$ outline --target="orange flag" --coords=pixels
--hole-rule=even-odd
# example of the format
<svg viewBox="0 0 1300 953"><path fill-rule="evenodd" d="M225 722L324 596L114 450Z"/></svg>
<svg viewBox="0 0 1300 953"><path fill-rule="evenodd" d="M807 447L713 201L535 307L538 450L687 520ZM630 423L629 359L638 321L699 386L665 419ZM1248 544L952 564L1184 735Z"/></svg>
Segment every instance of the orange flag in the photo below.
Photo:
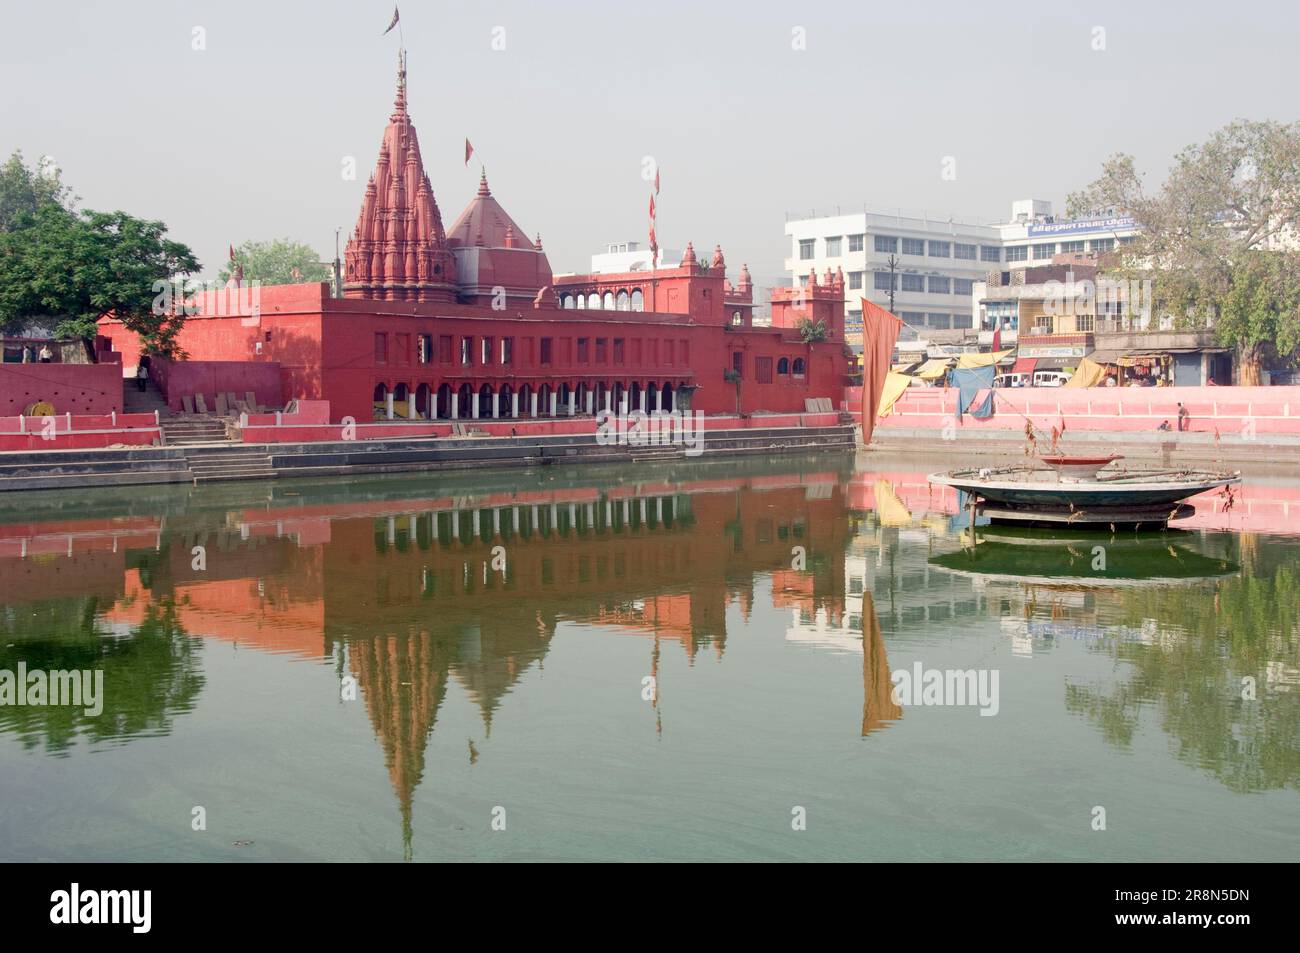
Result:
<svg viewBox="0 0 1300 953"><path fill-rule="evenodd" d="M863 353L862 422L863 446L869 444L874 429L886 379L890 369L892 356L903 322L890 312L862 298L863 328Z"/></svg>

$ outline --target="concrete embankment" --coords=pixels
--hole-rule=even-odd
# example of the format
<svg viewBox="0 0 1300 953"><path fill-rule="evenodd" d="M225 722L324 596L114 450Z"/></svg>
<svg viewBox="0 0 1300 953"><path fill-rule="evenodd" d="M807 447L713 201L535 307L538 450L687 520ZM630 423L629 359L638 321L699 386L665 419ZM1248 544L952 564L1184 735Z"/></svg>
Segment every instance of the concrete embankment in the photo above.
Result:
<svg viewBox="0 0 1300 953"><path fill-rule="evenodd" d="M603 445L591 434L539 437L486 437L262 444L221 444L91 450L26 451L0 454L0 491L277 479L423 471L444 471L547 466L555 464L631 463L692 457L692 449L679 444L664 446ZM699 449L704 456L741 456L853 450L856 428L843 425L831 427L794 427L704 431Z"/></svg>
<svg viewBox="0 0 1300 953"><path fill-rule="evenodd" d="M1199 432L1076 432L1068 429L1058 442L1057 452L1072 455L1121 454L1130 465L1237 467L1241 465L1293 473L1300 467L1300 437L1273 435L1252 439L1235 434L1227 435ZM1023 433L955 429L950 440L934 428L894 428L876 430L869 450L888 454L941 456L956 467L976 458L1024 458L1030 455L1042 456L1051 452L1051 443L1040 435L1032 444Z"/></svg>

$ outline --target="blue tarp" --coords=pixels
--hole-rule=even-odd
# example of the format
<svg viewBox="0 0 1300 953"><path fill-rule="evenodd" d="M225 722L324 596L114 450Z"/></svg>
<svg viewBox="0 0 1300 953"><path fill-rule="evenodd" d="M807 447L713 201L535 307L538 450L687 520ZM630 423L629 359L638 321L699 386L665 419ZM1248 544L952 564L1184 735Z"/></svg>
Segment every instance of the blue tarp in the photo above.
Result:
<svg viewBox="0 0 1300 953"><path fill-rule="evenodd" d="M953 380L959 391L956 415L960 420L964 412L969 412L975 419L985 419L991 417L994 413L992 389L996 366L990 365L985 367L973 368L958 368L953 371ZM969 406L981 389L990 391L984 401L977 407L973 408Z"/></svg>

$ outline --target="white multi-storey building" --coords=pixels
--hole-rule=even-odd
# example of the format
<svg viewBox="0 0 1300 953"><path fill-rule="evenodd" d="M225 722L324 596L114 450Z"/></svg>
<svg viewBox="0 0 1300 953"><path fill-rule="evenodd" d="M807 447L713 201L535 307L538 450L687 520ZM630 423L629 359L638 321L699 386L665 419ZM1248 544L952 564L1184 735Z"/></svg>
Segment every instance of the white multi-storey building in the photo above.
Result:
<svg viewBox="0 0 1300 953"><path fill-rule="evenodd" d="M793 282L805 283L814 269L819 277L842 268L846 279L846 329L852 344L860 344L861 318L860 297L889 308L891 281L894 291L894 312L920 336L933 329L972 329L971 303L974 286L994 272L1010 272L1037 264L1050 264L1054 254L1074 252L1105 252L1137 234L1132 218L1104 217L1079 221L1056 221L1049 201L1024 199L1013 203L1011 221L982 223L871 211L788 220L785 229L791 253L785 264Z"/></svg>

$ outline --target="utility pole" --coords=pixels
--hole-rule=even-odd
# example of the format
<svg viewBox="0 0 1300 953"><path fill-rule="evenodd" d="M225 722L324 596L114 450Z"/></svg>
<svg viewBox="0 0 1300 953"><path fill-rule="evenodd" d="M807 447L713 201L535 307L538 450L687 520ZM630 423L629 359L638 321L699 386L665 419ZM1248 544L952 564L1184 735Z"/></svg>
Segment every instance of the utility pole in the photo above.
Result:
<svg viewBox="0 0 1300 953"><path fill-rule="evenodd" d="M890 277L890 284L888 292L889 304L889 310L891 314L896 314L894 309L896 288L896 279L895 274L898 267L898 260L895 254L891 253L887 261Z"/></svg>

